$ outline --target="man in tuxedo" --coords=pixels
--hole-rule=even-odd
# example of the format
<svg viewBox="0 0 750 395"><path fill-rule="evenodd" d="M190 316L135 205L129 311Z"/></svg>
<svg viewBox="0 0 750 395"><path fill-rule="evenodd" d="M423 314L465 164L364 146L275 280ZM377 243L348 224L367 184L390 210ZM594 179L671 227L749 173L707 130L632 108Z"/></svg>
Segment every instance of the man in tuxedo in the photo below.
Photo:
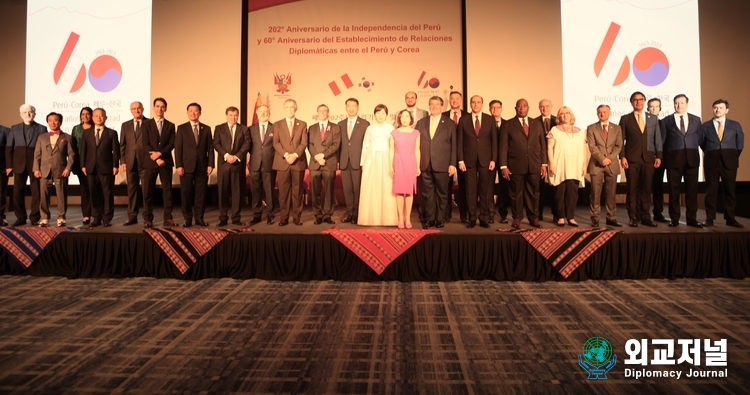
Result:
<svg viewBox="0 0 750 395"><path fill-rule="evenodd" d="M649 208L651 200L651 188L653 180L654 169L660 167L662 155L662 141L658 118L644 110L645 104L645 95L640 92L634 92L629 99L634 111L624 115L620 119L619 126L621 127L624 141L624 149L620 156L621 166L625 169L627 181L627 204L630 227L637 227L639 222L647 226L657 227L656 223L652 221Z"/></svg>
<svg viewBox="0 0 750 395"><path fill-rule="evenodd" d="M120 159L121 157L120 171L125 173L127 182L128 204L127 212L128 220L122 225L127 226L132 225L137 223L138 211L138 197L141 187L140 182L143 177L143 172L139 164L141 149L141 133L144 122L149 120L143 116L143 104L137 101L130 104L130 111L134 118L123 123L120 130Z"/></svg>
<svg viewBox="0 0 750 395"><path fill-rule="evenodd" d="M681 214L680 202L681 182L684 177L687 226L700 227L696 217L698 206L698 170L700 163L700 154L698 149L702 141L703 137L700 132L701 119L697 116L687 113L689 99L683 94L679 94L674 97L675 113L663 119L666 138L663 144L664 162L662 167L666 168L669 187L669 203L670 227L678 227Z"/></svg>
<svg viewBox="0 0 750 395"><path fill-rule="evenodd" d="M492 172L491 179L491 187L489 191L490 214L489 223L493 223L495 211L500 214L500 223L508 223L507 217L510 198L509 195L508 180L498 176L498 169ZM496 99L489 102L490 113L494 118L498 135L497 140L499 145L501 130L507 120L501 119L502 109L502 102ZM494 195L497 195L497 200L493 206Z"/></svg>
<svg viewBox="0 0 750 395"><path fill-rule="evenodd" d="M305 151L308 144L308 136L306 123L295 118L298 103L293 99L287 99L284 103L284 118L274 123L274 144L275 154L273 168L277 171L279 190L280 212L281 219L278 226L286 226L291 212L295 224L301 226L302 198L302 184L307 163Z"/></svg>
<svg viewBox="0 0 750 395"><path fill-rule="evenodd" d="M231 105L225 112L227 122L215 127L213 145L219 156L218 163L219 211L219 227L228 225L228 208L231 209L232 216L231 218L234 225L245 225L241 220L241 199L245 170L244 162L250 149L251 141L247 127L237 123L239 115L239 109Z"/></svg>
<svg viewBox="0 0 750 395"><path fill-rule="evenodd" d="M347 118L339 122L338 126L341 131L341 142L339 160L344 195L347 207L345 215L341 222L357 224L360 195L361 175L360 162L365 131L369 125L369 122L358 116L359 103L357 99L353 98L348 98L345 103Z"/></svg>
<svg viewBox="0 0 750 395"><path fill-rule="evenodd" d="M705 205L706 209L706 220L703 226L713 226L716 215L719 184L720 178L724 204L724 217L728 226L743 228L744 226L735 219L735 213L736 199L735 190L737 170L739 166L739 158L744 147L744 135L741 125L737 122L725 117L729 110L729 102L723 99L719 99L713 102L713 119L701 125L701 133L704 137L701 147L704 152L704 166L706 185Z"/></svg>
<svg viewBox="0 0 750 395"><path fill-rule="evenodd" d="M5 171L0 171L0 227L9 225L5 219L5 215L7 200L7 196L8 176ZM6 147L8 136L10 132L10 129L4 126L0 125L0 163L6 164Z"/></svg>
<svg viewBox="0 0 750 395"><path fill-rule="evenodd" d="M516 116L507 122L500 135L500 169L502 177L509 181L509 189L513 221L511 226L516 229L520 229L520 223L524 216L524 207L530 224L534 227L540 228L541 224L538 218L540 180L546 176L547 168L547 143L544 128L540 120L528 118L529 105L527 99L518 99L515 108Z"/></svg>
<svg viewBox="0 0 750 395"><path fill-rule="evenodd" d="M664 185L665 166L661 166L655 169L653 178L652 187L653 220L657 222L668 222L663 215ZM658 98L653 98L647 101L647 109L649 113L658 117L660 116L661 108L661 100ZM663 143L666 139L666 129L664 124L664 120L660 119L659 124L660 135Z"/></svg>
<svg viewBox="0 0 750 395"><path fill-rule="evenodd" d="M477 199L479 199L479 222L481 227L488 228L489 211L488 190L490 183L491 172L495 169L495 165L498 154L498 146L496 124L493 117L488 114L482 113L483 100L482 96L474 95L470 101L472 113L461 118L457 131L457 157L460 170L466 173L466 195L469 219L468 228L472 228L476 225L477 213Z"/></svg>
<svg viewBox="0 0 750 395"><path fill-rule="evenodd" d="M98 108L93 111L92 120L95 127L84 131L83 139L80 150L81 158L81 170L87 178L91 195L92 209L92 220L89 225L88 229L92 229L100 225L107 227L111 226L111 221L114 215L114 179L118 172L120 153L117 131L105 126L107 118L105 109Z"/></svg>
<svg viewBox="0 0 750 395"><path fill-rule="evenodd" d="M448 199L446 207L445 222L449 222L452 217L452 211L454 200L451 196L453 187L457 185L458 194L455 197L455 203L459 209L460 219L462 223L468 223L468 205L466 199L466 187L465 172L457 171L453 178L452 182L449 182ZM452 120L456 126L457 130L457 139L458 133L459 122L462 117L469 114L466 110L462 110L463 98L461 93L457 91L452 91L449 95L449 101L450 109L442 114ZM456 161L453 166L459 166Z"/></svg>
<svg viewBox="0 0 750 395"><path fill-rule="evenodd" d="M551 210L553 218L553 222L556 222L558 218L556 211L555 194L556 190L555 187L542 180L540 186L539 209L539 213L538 217L541 222L544 216L543 213L545 205L549 206ZM556 125L556 117L551 115L552 109L552 102L548 99L544 99L539 102L540 117L535 118L542 123L545 133L545 139L549 134L550 130Z"/></svg>
<svg viewBox="0 0 750 395"><path fill-rule="evenodd" d="M6 176L14 175L13 198L16 220L13 226L21 226L26 224L27 215L25 205L24 190L28 179L30 184L31 194L31 209L28 217L33 225L37 225L40 218L40 185L39 180L32 176L33 172L33 163L35 147L39 135L46 133L46 128L40 124L35 122L36 110L33 106L24 103L19 110L23 122L12 126L7 137L6 148Z"/></svg>
<svg viewBox="0 0 750 395"><path fill-rule="evenodd" d="M273 192L276 181L276 172L273 168L274 151L273 144L273 124L269 122L270 112L268 105L260 105L256 112L259 122L248 128L251 140L251 148L249 164L252 199L253 218L249 224L254 225L261 221L263 205L263 195L265 195L267 225L274 224L274 212L279 207L274 199Z"/></svg>
<svg viewBox="0 0 750 395"><path fill-rule="evenodd" d="M591 227L599 227L600 207L602 188L604 188L606 211L606 224L612 226L619 227L623 226L616 220L616 193L617 177L620 173L620 167L618 156L622 148L622 131L619 126L610 122L611 109L608 105L602 104L597 107L598 122L588 126L586 132L586 138L589 150L591 154L587 171L591 178L590 203Z"/></svg>
<svg viewBox="0 0 750 395"><path fill-rule="evenodd" d="M153 224L153 194L156 187L156 178L159 177L161 182L164 207L163 220L163 226L176 226L172 218L172 180L174 163L172 154L175 144L175 124L163 118L167 108L167 101L160 97L153 100L154 118L144 122L141 139L141 159L139 163L143 170L142 190L144 203L144 228L151 228Z"/></svg>
<svg viewBox="0 0 750 395"><path fill-rule="evenodd" d="M48 182L52 182L55 187L57 199L57 226L61 227L66 224L67 194L68 177L73 169L75 152L74 154L72 136L61 131L60 127L64 118L61 114L53 112L47 115L47 121L49 128L49 133L39 134L35 151L33 168L35 177L40 180L40 203L41 218L39 226L44 227L48 226L50 217L49 196Z"/></svg>
<svg viewBox="0 0 750 395"><path fill-rule="evenodd" d="M432 96L429 101L430 116L422 119L416 124L416 128L420 133L420 189L426 214L426 226L444 227L446 207L449 200L449 191L450 179L456 172L455 162L457 153L456 126L451 120L442 114L443 100L440 96Z"/></svg>
<svg viewBox="0 0 750 395"><path fill-rule="evenodd" d="M325 222L329 224L336 223L332 220L334 185L338 163L338 153L341 142L341 133L338 125L328 122L329 108L324 104L317 106L317 122L308 128L308 150L312 156L309 164L312 193L312 204L316 225ZM324 200L321 206L321 193L325 193Z"/></svg>
<svg viewBox="0 0 750 395"><path fill-rule="evenodd" d="M175 164L177 172L180 177L180 184L183 216L184 220L183 227L190 227L194 217L196 225L205 227L209 225L204 221L205 200L208 178L213 171L214 161L214 151L211 128L199 121L202 109L198 103L190 103L187 107L187 114L189 121L178 126L175 138Z"/></svg>

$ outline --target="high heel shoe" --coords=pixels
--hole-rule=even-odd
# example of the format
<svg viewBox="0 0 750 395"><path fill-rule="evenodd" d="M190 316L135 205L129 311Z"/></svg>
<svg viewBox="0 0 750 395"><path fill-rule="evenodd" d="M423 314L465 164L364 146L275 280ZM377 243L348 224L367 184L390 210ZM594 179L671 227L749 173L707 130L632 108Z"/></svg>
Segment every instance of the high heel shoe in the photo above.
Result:
<svg viewBox="0 0 750 395"><path fill-rule="evenodd" d="M400 229L404 229L404 224L402 223L398 223L397 227Z"/></svg>
<svg viewBox="0 0 750 395"><path fill-rule="evenodd" d="M576 223L578 222L573 222L569 220L568 223L569 226L573 227L577 227L580 226Z"/></svg>
<svg viewBox="0 0 750 395"><path fill-rule="evenodd" d="M410 223L406 223L408 224L405 224L406 229L412 229L413 227L414 226Z"/></svg>

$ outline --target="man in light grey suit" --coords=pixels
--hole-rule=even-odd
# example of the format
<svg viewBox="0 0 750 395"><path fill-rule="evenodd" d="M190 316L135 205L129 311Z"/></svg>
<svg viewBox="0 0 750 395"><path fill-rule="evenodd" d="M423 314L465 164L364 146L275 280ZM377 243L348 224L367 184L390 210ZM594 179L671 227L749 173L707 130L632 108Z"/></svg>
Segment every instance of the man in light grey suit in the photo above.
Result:
<svg viewBox="0 0 750 395"><path fill-rule="evenodd" d="M622 226L616 219L616 202L615 198L617 177L620 173L620 168L618 156L622 148L622 129L617 125L609 122L611 111L609 105L599 105L597 109L598 122L587 127L586 136L588 147L591 155L587 171L590 175L591 181L590 210L592 227L599 227L599 221L602 187L604 187L606 207L607 211L606 220L607 225L618 227Z"/></svg>
<svg viewBox="0 0 750 395"><path fill-rule="evenodd" d="M422 119L416 124L416 128L420 133L420 188L426 219L426 226L444 227L445 214L448 201L450 179L456 172L455 165L457 152L456 125L447 117L442 114L443 100L440 96L434 96L429 99L430 116Z"/></svg>
<svg viewBox="0 0 750 395"><path fill-rule="evenodd" d="M40 210L41 214L40 227L46 227L49 223L50 216L48 183L52 182L55 186L57 199L57 226L61 227L66 225L67 192L68 177L71 173L74 162L74 155L72 136L61 131L60 128L63 118L61 114L53 112L47 115L47 121L49 128L49 133L39 134L35 150L33 168L33 175L40 180Z"/></svg>
<svg viewBox="0 0 750 395"><path fill-rule="evenodd" d="M332 219L334 186L338 164L338 155L341 142L340 129L338 125L328 122L329 108L324 104L320 104L317 109L318 120L308 128L308 147L311 157L309 165L312 191L312 203L316 226L324 222L331 224L336 223ZM321 194L323 185L325 188L325 198L321 207Z"/></svg>
<svg viewBox="0 0 750 395"><path fill-rule="evenodd" d="M428 116L428 112L426 110L420 109L416 107L417 99L417 94L412 91L406 93L405 98L405 102L407 106L405 110L409 111L411 114L415 124L420 120Z"/></svg>
<svg viewBox="0 0 750 395"><path fill-rule="evenodd" d="M357 223L359 203L361 179L361 172L360 163L363 141L366 130L370 124L365 119L358 117L359 101L355 98L350 98L345 101L347 118L339 122L338 126L341 132L341 140L339 160L339 164L347 210L342 222L347 223Z"/></svg>

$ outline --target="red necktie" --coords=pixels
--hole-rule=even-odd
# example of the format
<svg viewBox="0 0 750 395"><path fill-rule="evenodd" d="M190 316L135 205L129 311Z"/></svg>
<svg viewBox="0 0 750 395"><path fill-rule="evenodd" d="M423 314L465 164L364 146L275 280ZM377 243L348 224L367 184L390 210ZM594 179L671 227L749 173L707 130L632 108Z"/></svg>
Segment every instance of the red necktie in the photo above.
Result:
<svg viewBox="0 0 750 395"><path fill-rule="evenodd" d="M454 112L454 115L453 120L456 125L458 125L459 120L458 116L458 112Z"/></svg>
<svg viewBox="0 0 750 395"><path fill-rule="evenodd" d="M522 118L522 124L525 135L528 137L529 133L529 128L525 120L525 118Z"/></svg>
<svg viewBox="0 0 750 395"><path fill-rule="evenodd" d="M320 124L320 129L321 141L323 141L325 137L325 129L324 124Z"/></svg>
<svg viewBox="0 0 750 395"><path fill-rule="evenodd" d="M607 124L603 124L603 135L605 142L605 144L608 139L608 133Z"/></svg>
<svg viewBox="0 0 750 395"><path fill-rule="evenodd" d="M476 136L478 137L480 133L480 124L478 116L477 117L476 115L475 120L474 128Z"/></svg>

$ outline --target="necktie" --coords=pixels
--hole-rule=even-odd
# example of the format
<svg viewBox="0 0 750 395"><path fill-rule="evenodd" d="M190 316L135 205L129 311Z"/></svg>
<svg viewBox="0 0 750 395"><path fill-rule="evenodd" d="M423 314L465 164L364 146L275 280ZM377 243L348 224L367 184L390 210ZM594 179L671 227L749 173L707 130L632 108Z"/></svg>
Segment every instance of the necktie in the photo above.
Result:
<svg viewBox="0 0 750 395"><path fill-rule="evenodd" d="M261 125L261 142L262 144L265 138L266 131L266 127L265 125Z"/></svg>
<svg viewBox="0 0 750 395"><path fill-rule="evenodd" d="M550 119L548 118L544 118L544 123L545 131L547 134L550 130Z"/></svg>
<svg viewBox="0 0 750 395"><path fill-rule="evenodd" d="M198 129L197 124L193 126L193 129L194 137L197 144L199 140L199 133Z"/></svg>
<svg viewBox="0 0 750 395"><path fill-rule="evenodd" d="M158 122L157 120L157 124L159 136L161 136L163 125L163 120L159 120Z"/></svg>
<svg viewBox="0 0 750 395"><path fill-rule="evenodd" d="M680 115L680 130L684 135L686 132L686 130L684 120L684 116L682 115Z"/></svg>
<svg viewBox="0 0 750 395"><path fill-rule="evenodd" d="M291 137L293 134L293 124L292 120L288 120L288 130Z"/></svg>
<svg viewBox="0 0 750 395"><path fill-rule="evenodd" d="M529 132L529 128L525 120L525 118L522 118L522 126L525 134L528 138Z"/></svg>
<svg viewBox="0 0 750 395"><path fill-rule="evenodd" d="M136 140L139 137L140 133L140 123L141 125L140 121L136 121L135 134Z"/></svg>
<svg viewBox="0 0 750 395"><path fill-rule="evenodd" d="M642 133L643 133L645 129L644 126L643 115L639 113L639 114L636 115L638 125L641 132Z"/></svg>
<svg viewBox="0 0 750 395"><path fill-rule="evenodd" d="M351 139L351 135L353 130L353 126L354 122L350 119L348 122L348 128L347 132L348 134L348 138Z"/></svg>
<svg viewBox="0 0 750 395"><path fill-rule="evenodd" d="M325 126L324 124L320 124L320 130L321 140L322 142L325 138Z"/></svg>
<svg viewBox="0 0 750 395"><path fill-rule="evenodd" d="M723 141L724 129L724 127L721 121L717 121L718 123L718 137L720 142Z"/></svg>
<svg viewBox="0 0 750 395"><path fill-rule="evenodd" d="M436 132L437 125L437 121L433 119L431 119L430 126L430 139L433 139Z"/></svg>
<svg viewBox="0 0 750 395"><path fill-rule="evenodd" d="M230 152L233 148L234 137L234 132L233 125L227 125L229 126L230 136Z"/></svg>
<svg viewBox="0 0 750 395"><path fill-rule="evenodd" d="M95 144L98 146L100 142L101 134L101 129L99 128L96 129L95 140Z"/></svg>
<svg viewBox="0 0 750 395"><path fill-rule="evenodd" d="M456 125L458 125L459 121L458 112L454 112L453 120Z"/></svg>
<svg viewBox="0 0 750 395"><path fill-rule="evenodd" d="M605 142L605 144L608 139L608 133L607 124L603 124L602 126L603 130L603 135Z"/></svg>
<svg viewBox="0 0 750 395"><path fill-rule="evenodd" d="M477 116L476 115L475 120L474 129L476 136L479 136L480 132L480 126L479 117Z"/></svg>

